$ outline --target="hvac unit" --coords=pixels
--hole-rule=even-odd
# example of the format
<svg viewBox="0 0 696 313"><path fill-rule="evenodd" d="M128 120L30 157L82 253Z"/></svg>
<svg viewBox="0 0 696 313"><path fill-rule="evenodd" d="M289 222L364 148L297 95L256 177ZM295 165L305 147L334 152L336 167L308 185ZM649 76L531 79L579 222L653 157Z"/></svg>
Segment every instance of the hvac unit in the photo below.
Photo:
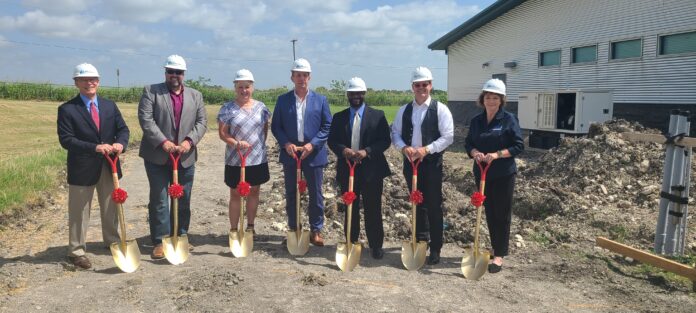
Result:
<svg viewBox="0 0 696 313"><path fill-rule="evenodd" d="M530 147L547 149L558 145L558 140L562 137L568 135L574 136L586 134L592 123L600 123L610 120L613 114L612 92L604 90L579 90L575 91L555 91L519 93L518 114L521 128L530 131L529 140Z"/></svg>

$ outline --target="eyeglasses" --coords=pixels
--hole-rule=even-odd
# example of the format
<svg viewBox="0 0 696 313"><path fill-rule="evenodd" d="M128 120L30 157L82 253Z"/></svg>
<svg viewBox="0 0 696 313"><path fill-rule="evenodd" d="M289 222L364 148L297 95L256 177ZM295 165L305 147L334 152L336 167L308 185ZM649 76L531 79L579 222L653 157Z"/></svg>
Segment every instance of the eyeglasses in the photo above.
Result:
<svg viewBox="0 0 696 313"><path fill-rule="evenodd" d="M422 83L413 83L413 86L417 88L423 88L429 86L430 83L429 82L426 82Z"/></svg>
<svg viewBox="0 0 696 313"><path fill-rule="evenodd" d="M167 74L174 75L183 75L185 71L181 70L167 69L166 72Z"/></svg>
<svg viewBox="0 0 696 313"><path fill-rule="evenodd" d="M99 78L95 77L81 77L75 79L79 82L92 83L97 83L99 82Z"/></svg>

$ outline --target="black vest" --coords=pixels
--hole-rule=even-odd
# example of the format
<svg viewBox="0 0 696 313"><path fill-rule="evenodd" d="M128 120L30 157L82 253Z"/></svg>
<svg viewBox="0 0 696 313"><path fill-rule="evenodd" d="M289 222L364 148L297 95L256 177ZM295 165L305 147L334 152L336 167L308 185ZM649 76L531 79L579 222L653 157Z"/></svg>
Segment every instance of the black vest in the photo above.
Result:
<svg viewBox="0 0 696 313"><path fill-rule="evenodd" d="M421 125L422 146L424 147L428 145L439 138L441 135L439 131L438 106L438 100L432 99ZM402 116L402 138L408 146L412 146L413 125L412 121L413 103L407 105ZM423 161L442 161L442 152L434 153L428 154Z"/></svg>

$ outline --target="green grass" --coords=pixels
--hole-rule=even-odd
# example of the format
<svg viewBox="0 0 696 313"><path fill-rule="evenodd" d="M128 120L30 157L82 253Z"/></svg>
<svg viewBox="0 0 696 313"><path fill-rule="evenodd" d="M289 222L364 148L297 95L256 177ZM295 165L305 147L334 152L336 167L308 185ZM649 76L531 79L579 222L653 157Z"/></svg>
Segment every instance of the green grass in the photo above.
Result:
<svg viewBox="0 0 696 313"><path fill-rule="evenodd" d="M41 191L53 189L65 163L66 157L66 150L53 148L45 151L27 155L0 162L0 196L0 213L9 208L31 201Z"/></svg>

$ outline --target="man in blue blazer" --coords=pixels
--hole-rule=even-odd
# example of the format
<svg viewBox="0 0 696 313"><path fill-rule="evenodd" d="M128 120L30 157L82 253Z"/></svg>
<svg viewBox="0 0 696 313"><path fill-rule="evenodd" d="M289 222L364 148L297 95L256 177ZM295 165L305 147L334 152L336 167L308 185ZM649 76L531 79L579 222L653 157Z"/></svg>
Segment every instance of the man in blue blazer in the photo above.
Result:
<svg viewBox="0 0 696 313"><path fill-rule="evenodd" d="M278 97L273 113L271 129L282 150L279 159L283 165L285 186L286 208L289 228L294 231L296 214L296 164L294 156L298 156L302 161L302 171L306 179L309 193L309 220L311 231L310 242L317 246L323 246L323 240L321 234L324 222L324 200L322 192L323 170L328 162L326 143L331 125L331 114L326 97L310 90L309 85L311 70L309 62L304 59L297 59L294 63L291 72L291 79L294 84L294 89Z"/></svg>
<svg viewBox="0 0 696 313"><path fill-rule="evenodd" d="M73 76L75 85L79 90L79 95L58 107L57 132L61 146L67 150L67 181L69 185L68 203L69 217L69 236L68 259L78 268L87 269L91 268L91 263L85 255L86 247L85 241L93 195L96 188L100 208L103 240L107 246L119 240L116 204L109 198L114 187L110 165L106 162L104 154L121 154L125 149L129 139L129 130L116 104L110 100L97 96L97 90L99 86L99 75L95 67L84 62L76 67ZM120 163L117 163L118 176L121 177Z"/></svg>

